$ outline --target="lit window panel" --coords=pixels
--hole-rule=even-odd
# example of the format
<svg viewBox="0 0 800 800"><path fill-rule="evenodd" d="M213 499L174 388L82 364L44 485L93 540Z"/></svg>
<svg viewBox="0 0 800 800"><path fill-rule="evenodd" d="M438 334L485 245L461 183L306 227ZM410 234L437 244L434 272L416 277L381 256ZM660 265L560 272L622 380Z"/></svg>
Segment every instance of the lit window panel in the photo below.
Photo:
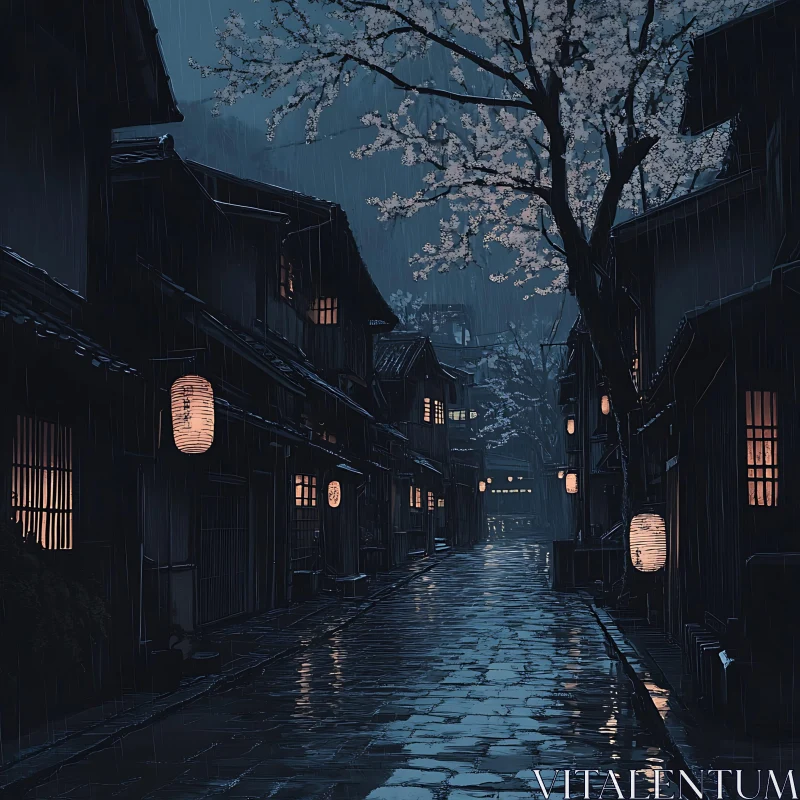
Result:
<svg viewBox="0 0 800 800"><path fill-rule="evenodd" d="M434 403L434 412L435 416L434 418L435 424L440 425L445 423L445 410L443 401L435 400Z"/></svg>
<svg viewBox="0 0 800 800"><path fill-rule="evenodd" d="M423 401L423 421L427 423L432 423L432 403L431 398L425 397Z"/></svg>
<svg viewBox="0 0 800 800"><path fill-rule="evenodd" d="M21 523L24 535L31 534L46 549L73 549L73 464L71 428L55 423L26 416L17 416L12 456L12 512L16 521Z"/></svg>
<svg viewBox="0 0 800 800"><path fill-rule="evenodd" d="M746 391L745 396L745 414L746 436L748 504L754 506L777 506L779 481L777 398L777 393L766 391Z"/></svg>
<svg viewBox="0 0 800 800"><path fill-rule="evenodd" d="M317 503L317 481L316 476L304 474L298 474L294 476L295 496L295 506L302 507L316 507Z"/></svg>
<svg viewBox="0 0 800 800"><path fill-rule="evenodd" d="M313 300L309 314L313 323L320 325L334 325L338 324L338 298L334 297L323 297Z"/></svg>

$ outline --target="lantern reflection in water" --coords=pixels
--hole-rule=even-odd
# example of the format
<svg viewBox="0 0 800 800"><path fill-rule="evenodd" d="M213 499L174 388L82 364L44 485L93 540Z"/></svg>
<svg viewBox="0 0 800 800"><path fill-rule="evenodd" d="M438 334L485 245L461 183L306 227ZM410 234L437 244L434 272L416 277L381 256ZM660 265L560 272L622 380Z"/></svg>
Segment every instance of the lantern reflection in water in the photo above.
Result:
<svg viewBox="0 0 800 800"><path fill-rule="evenodd" d="M655 572L664 567L666 560L666 524L664 518L659 514L652 512L644 512L638 514L632 519L630 529L630 548L631 562L636 569L642 572Z"/></svg>
<svg viewBox="0 0 800 800"><path fill-rule="evenodd" d="M195 375L188 375L180 378L173 383L171 390L171 406L174 438L177 448L182 452L189 454L200 454L206 452L214 441L214 398L212 386L206 379Z"/></svg>

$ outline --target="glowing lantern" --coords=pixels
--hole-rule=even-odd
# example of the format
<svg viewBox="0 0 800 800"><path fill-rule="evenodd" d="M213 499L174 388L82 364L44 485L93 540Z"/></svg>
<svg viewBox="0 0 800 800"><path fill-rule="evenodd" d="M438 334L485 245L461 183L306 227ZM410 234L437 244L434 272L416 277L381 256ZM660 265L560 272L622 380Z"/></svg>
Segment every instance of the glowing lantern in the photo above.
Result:
<svg viewBox="0 0 800 800"><path fill-rule="evenodd" d="M332 508L339 508L341 501L341 487L339 481L331 481L328 485L327 493L328 499L328 505Z"/></svg>
<svg viewBox="0 0 800 800"><path fill-rule="evenodd" d="M611 405L609 396L604 394L601 398L600 405L601 413L606 416L610 414L611 410Z"/></svg>
<svg viewBox="0 0 800 800"><path fill-rule="evenodd" d="M566 421L566 429L568 434L572 436L575 432L576 427L575 422L575 417L568 417Z"/></svg>
<svg viewBox="0 0 800 800"><path fill-rule="evenodd" d="M486 482L488 483L486 484L491 484L493 480L493 478L489 477Z"/></svg>
<svg viewBox="0 0 800 800"><path fill-rule="evenodd" d="M513 476L508 476L507 479L509 482L513 482Z"/></svg>
<svg viewBox="0 0 800 800"><path fill-rule="evenodd" d="M215 418L214 409L214 398L212 386L206 379L195 375L186 375L176 380L171 387L171 406L174 441L179 450L188 454L200 454L206 452L213 443Z"/></svg>
<svg viewBox="0 0 800 800"><path fill-rule="evenodd" d="M559 470L558 473L558 477L559 479L563 479L565 476L565 471L563 470Z"/></svg>
<svg viewBox="0 0 800 800"><path fill-rule="evenodd" d="M630 527L630 554L633 567L642 572L655 572L664 567L666 560L666 524L664 518L659 514L649 511L645 511L633 517Z"/></svg>
<svg viewBox="0 0 800 800"><path fill-rule="evenodd" d="M486 491L486 487L487 485L485 481L481 480L478 485L479 491L480 492L482 493Z"/></svg>
<svg viewBox="0 0 800 800"><path fill-rule="evenodd" d="M568 472L566 475L565 486L567 494L578 494L578 478L577 473L573 472Z"/></svg>

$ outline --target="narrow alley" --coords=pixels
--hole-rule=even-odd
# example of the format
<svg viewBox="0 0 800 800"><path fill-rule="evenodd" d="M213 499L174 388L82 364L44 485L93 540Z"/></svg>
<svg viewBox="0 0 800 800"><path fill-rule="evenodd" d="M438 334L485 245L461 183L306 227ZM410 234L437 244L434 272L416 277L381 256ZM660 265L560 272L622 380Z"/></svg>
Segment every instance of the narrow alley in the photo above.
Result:
<svg viewBox="0 0 800 800"><path fill-rule="evenodd" d="M548 588L549 541L519 522L490 520L487 541L469 552L453 554L328 641L279 664L249 682L198 702L57 773L50 781L28 792L27 798L258 798L368 798L372 800L413 800L533 797L533 769L598 766L620 770L658 768L668 758L634 715L629 682L609 652L598 624L578 595L554 593Z"/></svg>

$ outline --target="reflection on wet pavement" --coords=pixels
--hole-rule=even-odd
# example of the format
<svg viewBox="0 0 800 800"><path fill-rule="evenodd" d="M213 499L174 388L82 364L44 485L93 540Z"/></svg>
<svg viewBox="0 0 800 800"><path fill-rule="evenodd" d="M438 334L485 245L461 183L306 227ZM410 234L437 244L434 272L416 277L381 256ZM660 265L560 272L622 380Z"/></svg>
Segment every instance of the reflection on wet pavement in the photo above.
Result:
<svg viewBox="0 0 800 800"><path fill-rule="evenodd" d="M596 621L578 597L553 593L548 589L548 539L515 520L491 520L488 540L468 553L456 553L324 644L303 652L224 694L206 698L60 772L57 777L27 794L28 798L354 798L374 800L467 800L471 798L531 798L537 785L533 770L541 768L547 785L554 768L644 770L664 765L664 755L634 715L630 687L618 662L611 657ZM563 797L563 781L556 784L551 798ZM653 787L643 777L641 793Z"/></svg>

